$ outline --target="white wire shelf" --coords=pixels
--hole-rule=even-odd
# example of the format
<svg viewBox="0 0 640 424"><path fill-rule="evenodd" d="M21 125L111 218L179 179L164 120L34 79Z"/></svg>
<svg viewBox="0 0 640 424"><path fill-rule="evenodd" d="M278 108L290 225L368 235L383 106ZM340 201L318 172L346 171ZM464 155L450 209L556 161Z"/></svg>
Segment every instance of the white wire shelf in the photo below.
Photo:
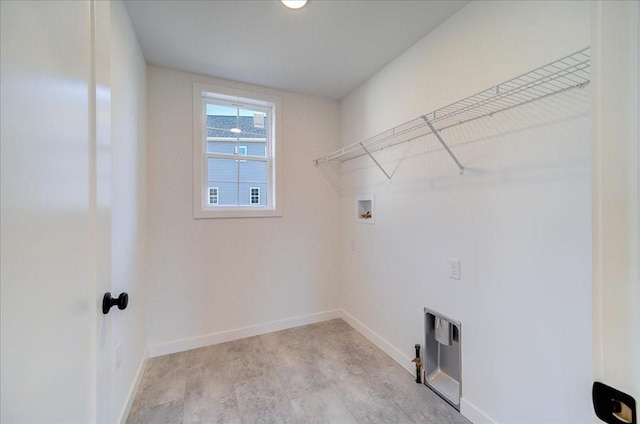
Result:
<svg viewBox="0 0 640 424"><path fill-rule="evenodd" d="M466 98L426 114L360 142L354 143L315 160L316 165L334 161L342 162L368 155L389 179L391 178L371 154L377 151L411 141L429 134L434 134L452 158L462 173L464 169L439 133L446 129L492 115L575 88L581 88L590 83L590 66L591 62L589 47L579 51Z"/></svg>

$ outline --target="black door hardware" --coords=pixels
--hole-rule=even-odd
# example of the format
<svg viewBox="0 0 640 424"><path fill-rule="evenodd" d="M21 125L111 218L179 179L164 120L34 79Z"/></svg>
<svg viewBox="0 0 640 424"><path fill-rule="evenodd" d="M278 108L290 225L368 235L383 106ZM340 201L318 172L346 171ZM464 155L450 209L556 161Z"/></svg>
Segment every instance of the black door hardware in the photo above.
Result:
<svg viewBox="0 0 640 424"><path fill-rule="evenodd" d="M128 303L128 294L125 292L121 293L117 298L112 298L111 294L112 293L108 292L103 295L102 310L103 314L107 314L112 307L117 305L118 309L123 310L127 307Z"/></svg>
<svg viewBox="0 0 640 424"><path fill-rule="evenodd" d="M634 398L627 394L619 391L611 387L599 382L594 382L592 390L592 395L595 412L598 418L609 424L638 424L636 410L635 402Z"/></svg>

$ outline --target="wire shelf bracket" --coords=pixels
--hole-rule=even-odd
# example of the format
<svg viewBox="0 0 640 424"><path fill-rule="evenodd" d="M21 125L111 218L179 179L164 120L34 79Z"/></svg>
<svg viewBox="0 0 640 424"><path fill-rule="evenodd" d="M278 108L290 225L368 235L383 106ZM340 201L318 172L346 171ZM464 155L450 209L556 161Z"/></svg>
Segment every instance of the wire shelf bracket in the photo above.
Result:
<svg viewBox="0 0 640 424"><path fill-rule="evenodd" d="M462 175L464 174L464 168L453 152L451 150L441 136L439 132L428 119L425 115L422 117L431 131L441 144L449 155L459 168L459 174Z"/></svg>
<svg viewBox="0 0 640 424"><path fill-rule="evenodd" d="M391 178L391 177L374 157L371 153L366 147L363 143L359 143L364 151L371 159L377 166L387 178L390 182Z"/></svg>
<svg viewBox="0 0 640 424"><path fill-rule="evenodd" d="M486 117L570 90L582 88L590 83L590 49L588 47L492 87L383 132L363 141L354 143L315 160L316 166L331 162L344 162L367 155L383 173L387 179L391 180L391 176L378 161L374 157L372 153L433 134L440 143L459 169L460 174L464 174L464 167L442 137L442 131L447 129Z"/></svg>

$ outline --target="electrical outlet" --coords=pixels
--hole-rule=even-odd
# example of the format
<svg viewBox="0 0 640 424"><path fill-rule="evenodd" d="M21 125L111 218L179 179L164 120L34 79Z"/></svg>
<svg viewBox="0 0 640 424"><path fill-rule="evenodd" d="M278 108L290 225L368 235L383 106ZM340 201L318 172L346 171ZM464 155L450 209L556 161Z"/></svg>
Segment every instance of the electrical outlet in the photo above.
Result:
<svg viewBox="0 0 640 424"><path fill-rule="evenodd" d="M355 239L351 239L351 251L354 251L354 253L357 249L357 244Z"/></svg>
<svg viewBox="0 0 640 424"><path fill-rule="evenodd" d="M454 279L460 280L460 261L455 259L451 259L447 262L449 262L449 278Z"/></svg>
<svg viewBox="0 0 640 424"><path fill-rule="evenodd" d="M122 363L123 355L122 343L121 342L116 346L115 353L115 367L117 371L120 367Z"/></svg>

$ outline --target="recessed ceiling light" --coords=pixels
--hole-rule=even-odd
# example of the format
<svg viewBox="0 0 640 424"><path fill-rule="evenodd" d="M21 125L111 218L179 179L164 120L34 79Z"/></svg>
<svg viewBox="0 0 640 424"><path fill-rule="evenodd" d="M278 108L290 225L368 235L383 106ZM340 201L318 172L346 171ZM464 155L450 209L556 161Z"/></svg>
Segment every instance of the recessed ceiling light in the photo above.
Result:
<svg viewBox="0 0 640 424"><path fill-rule="evenodd" d="M242 132L243 131L239 128L235 127L229 130L230 132L238 134Z"/></svg>
<svg viewBox="0 0 640 424"><path fill-rule="evenodd" d="M287 7L293 9L298 9L304 7L307 2L307 0L281 0L282 3Z"/></svg>

